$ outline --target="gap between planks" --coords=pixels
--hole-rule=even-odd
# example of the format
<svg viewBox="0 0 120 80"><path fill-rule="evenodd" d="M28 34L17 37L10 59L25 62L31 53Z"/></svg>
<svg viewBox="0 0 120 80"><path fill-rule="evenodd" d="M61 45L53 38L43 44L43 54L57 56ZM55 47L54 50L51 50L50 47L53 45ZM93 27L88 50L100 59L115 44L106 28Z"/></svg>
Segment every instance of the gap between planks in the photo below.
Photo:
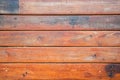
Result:
<svg viewBox="0 0 120 80"><path fill-rule="evenodd" d="M120 64L120 62L0 62L0 64L85 64L83 63L88 64Z"/></svg>
<svg viewBox="0 0 120 80"><path fill-rule="evenodd" d="M7 47L8 49L9 47L13 48L11 47L16 48L14 47L18 48L23 47L21 48L32 47L85 47L83 48L87 47L91 47L95 48L93 47L103 48L101 47L105 48L109 47L112 48L110 47L119 48L120 46L0 46L0 48L4 47L3 48Z"/></svg>
<svg viewBox="0 0 120 80"><path fill-rule="evenodd" d="M119 17L120 14L1 14L0 12L0 15L6 15L10 16L8 15L13 16L109 16L118 15Z"/></svg>

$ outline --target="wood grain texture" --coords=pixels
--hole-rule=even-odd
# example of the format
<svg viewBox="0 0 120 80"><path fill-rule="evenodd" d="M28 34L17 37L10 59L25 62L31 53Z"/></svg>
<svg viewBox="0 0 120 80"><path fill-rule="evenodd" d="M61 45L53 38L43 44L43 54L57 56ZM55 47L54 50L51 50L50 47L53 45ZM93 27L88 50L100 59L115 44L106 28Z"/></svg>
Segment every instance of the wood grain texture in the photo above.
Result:
<svg viewBox="0 0 120 80"><path fill-rule="evenodd" d="M115 63L120 62L120 48L118 47L104 47L106 48L101 47L97 48L98 47L15 47L17 48L11 47L0 47L0 62L110 62Z"/></svg>
<svg viewBox="0 0 120 80"><path fill-rule="evenodd" d="M50 0L52 1L48 0L0 0L0 5L1 5L0 9L0 13L3 14L120 14L120 0ZM13 6L12 4L13 2Z"/></svg>
<svg viewBox="0 0 120 80"><path fill-rule="evenodd" d="M0 46L107 46L105 47L110 46L120 46L120 32L118 31L0 31Z"/></svg>
<svg viewBox="0 0 120 80"><path fill-rule="evenodd" d="M119 80L120 78L120 64L98 64L100 63L96 64L94 63L92 64L87 63L85 64L86 63L80 64L69 64L71 63L65 64L60 64L62 63L57 64L53 63L55 64L40 64L32 63L34 64L29 63L23 64L24 63L19 64L21 63L12 64L14 63L9 64L1 63L0 66L0 79L3 80L3 79L6 80L21 80L21 79L23 80L28 79L26 80L30 79L34 80L36 79L40 79L44 80L45 79L50 80L54 80L58 79L63 80Z"/></svg>
<svg viewBox="0 0 120 80"><path fill-rule="evenodd" d="M120 0L0 0L0 80L120 80L120 14Z"/></svg>
<svg viewBox="0 0 120 80"><path fill-rule="evenodd" d="M28 15L30 16L23 15L25 16L21 15L0 15L0 30L120 30L120 16L118 15L108 15L104 16L106 15L98 16L97 15L91 16L32 16Z"/></svg>

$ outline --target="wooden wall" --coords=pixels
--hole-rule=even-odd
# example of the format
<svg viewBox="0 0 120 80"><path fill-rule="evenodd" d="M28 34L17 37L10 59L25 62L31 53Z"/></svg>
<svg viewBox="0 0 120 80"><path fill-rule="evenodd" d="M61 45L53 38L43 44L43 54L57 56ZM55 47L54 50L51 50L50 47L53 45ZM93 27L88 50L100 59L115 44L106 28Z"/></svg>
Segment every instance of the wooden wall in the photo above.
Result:
<svg viewBox="0 0 120 80"><path fill-rule="evenodd" d="M0 0L0 80L120 80L120 0Z"/></svg>

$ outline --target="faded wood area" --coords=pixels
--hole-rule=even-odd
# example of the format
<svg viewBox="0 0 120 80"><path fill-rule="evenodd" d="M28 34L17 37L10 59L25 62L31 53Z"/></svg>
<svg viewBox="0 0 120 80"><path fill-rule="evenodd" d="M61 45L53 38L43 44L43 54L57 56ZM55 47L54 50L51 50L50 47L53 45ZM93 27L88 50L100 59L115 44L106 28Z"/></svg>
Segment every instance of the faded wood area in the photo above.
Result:
<svg viewBox="0 0 120 80"><path fill-rule="evenodd" d="M120 80L120 0L0 0L0 80Z"/></svg>
<svg viewBox="0 0 120 80"><path fill-rule="evenodd" d="M38 16L28 15L30 16L22 15L0 15L0 21L1 25L0 26L0 30L38 30L36 31L43 30L81 30L79 31L84 30L85 32L85 30L89 31L90 30L98 30L96 31L105 30L103 31L108 30L120 30L120 16L118 15L100 15L102 16L98 15L84 16L81 15L77 16Z"/></svg>

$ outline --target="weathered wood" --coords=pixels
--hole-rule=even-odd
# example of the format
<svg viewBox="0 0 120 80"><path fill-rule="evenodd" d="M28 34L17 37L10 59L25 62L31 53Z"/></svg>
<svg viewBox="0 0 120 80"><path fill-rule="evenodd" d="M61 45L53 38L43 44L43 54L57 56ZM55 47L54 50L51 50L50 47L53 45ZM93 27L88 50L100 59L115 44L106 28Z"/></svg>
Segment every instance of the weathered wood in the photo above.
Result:
<svg viewBox="0 0 120 80"><path fill-rule="evenodd" d="M21 15L17 16L18 15L11 15L13 16L9 15L5 16L6 15L0 15L0 30L120 30L120 16L118 15L96 16L25 16Z"/></svg>
<svg viewBox="0 0 120 80"><path fill-rule="evenodd" d="M120 14L120 0L0 0L0 14Z"/></svg>
<svg viewBox="0 0 120 80"><path fill-rule="evenodd" d="M120 80L120 22L120 0L50 0L0 0L0 14L0 80L58 80ZM112 15L106 15L110 13Z"/></svg>
<svg viewBox="0 0 120 80"><path fill-rule="evenodd" d="M26 47L17 47L15 48L11 47L7 48L1 47L0 50L0 62L110 62L114 63L118 62L119 64L120 60L120 48L118 47L104 47L106 48L99 47L101 48L93 47L28 47L30 48Z"/></svg>
<svg viewBox="0 0 120 80"><path fill-rule="evenodd" d="M83 63L79 64L69 64L71 63L67 64L60 64L62 63L55 64L57 63L49 64L42 64L32 63L34 64L28 63L24 64L20 63L8 64L1 63L0 66L0 79L3 80L3 79L5 80L9 79L9 80L28 79L26 80L31 79L42 79L57 80L55 79L64 80L72 80L70 79L75 80L119 80L120 78L120 64L98 64L100 63L96 64L94 63L92 64L87 63L81 64Z"/></svg>
<svg viewBox="0 0 120 80"><path fill-rule="evenodd" d="M0 46L120 46L120 32L118 31L0 31Z"/></svg>
<svg viewBox="0 0 120 80"><path fill-rule="evenodd" d="M19 0L0 0L0 14L7 14L5 13L12 14L19 13L19 6L20 8L19 4Z"/></svg>

